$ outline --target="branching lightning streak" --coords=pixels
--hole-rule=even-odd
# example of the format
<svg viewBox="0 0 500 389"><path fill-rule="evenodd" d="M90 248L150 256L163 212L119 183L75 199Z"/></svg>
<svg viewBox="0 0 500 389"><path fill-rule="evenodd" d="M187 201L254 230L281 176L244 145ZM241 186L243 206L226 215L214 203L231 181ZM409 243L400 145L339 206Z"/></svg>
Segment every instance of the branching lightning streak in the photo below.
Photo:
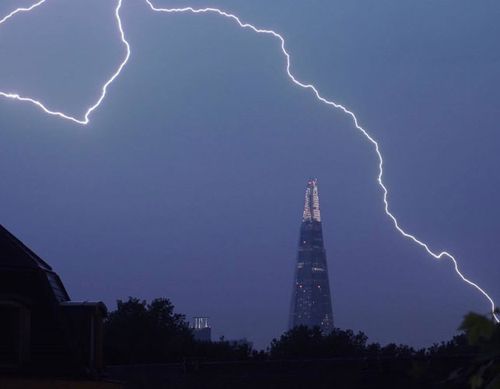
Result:
<svg viewBox="0 0 500 389"><path fill-rule="evenodd" d="M453 255L446 251L436 252L430 249L428 245L403 229L396 218L390 210L388 199L388 190L383 180L384 170L384 160L378 142L359 124L357 116L350 110L343 105L322 96L314 85L301 82L293 74L291 70L291 57L286 48L286 42L282 35L272 30L258 28L251 24L242 22L238 16L216 8L195 8L191 7L175 8L158 8L149 0L144 0L152 11L162 13L214 14L235 21L241 28L251 30L258 34L269 35L279 40L282 52L286 60L286 73L290 80L296 85L306 90L310 90L319 101L343 112L350 117L355 127L373 146L378 159L378 172L377 181L383 193L384 210L387 216L391 219L396 230L403 236L422 248L436 260L447 258L452 261L455 272L464 282L478 291L487 299L490 304L492 317L499 324L500 320L495 311L495 303L488 293L477 284L466 278L460 270L457 261ZM101 93L96 103L87 109L83 119L79 119L61 112L52 111L45 107L41 102L34 99L0 91L0 95L10 99L32 103L40 108L46 113L84 125L89 123L91 113L98 108L106 96L108 87L120 74L130 57L130 45L126 39L120 15L122 0L117 0L117 5L115 9L115 16L121 39L126 49L126 56L117 69L101 89ZM46 0L41 0L27 8L18 8L0 20L0 25L15 15L22 12L28 12L46 2Z"/></svg>
<svg viewBox="0 0 500 389"><path fill-rule="evenodd" d="M40 108L47 114L69 120L82 125L87 125L90 121L90 116L101 104L106 96L109 85L118 77L130 58L131 52L129 43L126 39L119 13L122 5L122 0L118 0L115 10L115 17L121 40L126 49L126 55L116 70L101 88L101 94L95 103L87 109L82 119L58 111L54 111L48 108L41 102L29 97L23 97L16 93L11 93L0 91L0 95L6 98L24 102L28 102ZM19 8L13 11L0 20L0 25L19 13L24 12L28 12L45 3L48 0L40 0L40 1L27 8Z"/></svg>

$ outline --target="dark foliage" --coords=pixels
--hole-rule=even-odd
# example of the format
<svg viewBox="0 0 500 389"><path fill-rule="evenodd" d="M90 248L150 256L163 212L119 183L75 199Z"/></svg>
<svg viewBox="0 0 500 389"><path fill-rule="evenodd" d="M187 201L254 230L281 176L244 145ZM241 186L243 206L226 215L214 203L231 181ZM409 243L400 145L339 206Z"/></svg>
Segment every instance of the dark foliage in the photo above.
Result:
<svg viewBox="0 0 500 389"><path fill-rule="evenodd" d="M278 339L274 339L266 352L253 350L249 344L226 341L222 338L216 342L196 342L183 314L174 313L174 307L168 299L154 299L151 303L131 297L126 301L118 301L116 310L110 313L105 322L105 354L108 365L119 364L130 365L172 362L182 362L185 371L199 371L202 362L217 361L252 361L249 366L261 366L263 370L278 366L273 364L255 365L258 361L275 360L287 360L286 363L301 363L306 360L318 360L336 367L340 362L354 369L362 360L363 366L369 366L370 372L381 377L395 372L386 372L388 367L394 368L400 379L410 383L426 385L432 383L432 387L469 388L500 388L500 326L488 318L474 313L466 315L460 329L463 333L445 342L417 351L406 345L389 344L384 346L374 343L368 344L366 335L361 332L355 333L351 330L334 329L330 334L324 335L319 328L298 327L286 332Z"/></svg>
<svg viewBox="0 0 500 389"><path fill-rule="evenodd" d="M253 353L251 346L247 344L240 344L228 341L227 341L222 338L216 342L195 342L191 356L194 358L201 361L242 361L250 359L252 357Z"/></svg>
<svg viewBox="0 0 500 389"><path fill-rule="evenodd" d="M489 317L474 313L470 313L465 316L460 328L465 334L464 338L468 341L469 347L475 354L474 359L466 366L453 372L451 381L457 385L462 384L474 389L484 388L489 389L500 388L500 325L496 323Z"/></svg>
<svg viewBox="0 0 500 389"><path fill-rule="evenodd" d="M432 358L433 357L462 356L473 355L477 353L478 351L477 347L471 346L468 341L465 332L455 336L450 340L446 342L442 342L439 344L434 344L425 351L425 355L426 355Z"/></svg>
<svg viewBox="0 0 500 389"><path fill-rule="evenodd" d="M185 316L174 312L174 306L168 299L162 298L154 299L149 305L146 301L130 297L127 301L118 300L116 310L110 313L104 324L105 335L104 340L105 356L107 364L113 365L120 364L138 364L176 362L184 362L188 364L192 361L237 361L249 359L252 354L252 348L248 345L225 341L222 339L217 342L198 342L194 340L192 332L185 320Z"/></svg>
<svg viewBox="0 0 500 389"><path fill-rule="evenodd" d="M145 301L130 297L127 301L117 300L117 310L110 313L105 323L105 354L108 363L116 364L144 363L174 361L182 359L188 350L192 349L193 339L191 331L183 315L174 313L174 307L168 299L155 299L149 304Z"/></svg>
<svg viewBox="0 0 500 389"><path fill-rule="evenodd" d="M454 337L449 341L435 344L427 349L416 350L410 346L392 343L382 346L377 343L367 344L367 336L362 332L355 333L351 330L342 330L337 328L327 335L323 335L319 328L310 328L299 326L285 333L278 339L273 340L270 347L269 354L272 359L328 358L336 358L341 357L350 358L354 357L373 358L433 358L466 357L476 355L480 349L477 345L471 345L467 339L468 335L463 333ZM479 337L477 328L474 332L473 338L483 339L477 342L484 342L484 347L491 347L491 340L485 341L484 337ZM493 336L490 328L486 327L487 336ZM500 335L499 339L495 338L500 347Z"/></svg>
<svg viewBox="0 0 500 389"><path fill-rule="evenodd" d="M326 358L335 358L374 357L378 358L383 357L391 358L410 357L416 355L415 350L409 346L403 345L389 344L383 347L377 343L367 344L367 336L362 332L355 333L351 330L343 330L336 328L328 335L323 335L318 327L310 329L304 326L300 326L292 329L281 336L279 340L274 339L271 344L270 351L270 357L274 359Z"/></svg>

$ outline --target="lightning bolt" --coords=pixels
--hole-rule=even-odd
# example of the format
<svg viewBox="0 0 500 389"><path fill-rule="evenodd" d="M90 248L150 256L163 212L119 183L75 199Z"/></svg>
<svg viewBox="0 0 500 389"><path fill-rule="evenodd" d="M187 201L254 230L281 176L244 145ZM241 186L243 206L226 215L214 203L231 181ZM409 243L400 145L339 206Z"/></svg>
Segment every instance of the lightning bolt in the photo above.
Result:
<svg viewBox="0 0 500 389"><path fill-rule="evenodd" d="M476 283L466 278L459 268L456 258L450 253L446 251L437 252L432 250L427 244L403 229L395 216L390 210L388 198L389 192L383 180L384 172L384 161L379 144L359 123L357 116L352 111L341 104L322 96L316 86L301 81L295 77L291 70L291 57L286 47L286 42L283 36L273 30L259 28L252 24L244 22L237 16L217 8L195 8L191 7L173 8L158 8L149 0L144 0L152 12L172 14L182 13L201 14L212 14L223 17L237 24L240 28L250 30L258 34L267 35L279 41L281 50L286 62L285 72L292 83L301 88L308 90L315 96L317 100L342 112L349 116L354 126L366 139L373 147L378 159L378 171L377 182L382 191L385 214L389 217L397 231L403 236L422 248L432 257L437 260L446 258L452 261L455 272L460 278L464 282L484 296L490 305L492 317L499 324L500 320L495 311L495 303L488 293ZM120 74L130 58L131 52L129 43L126 39L120 14L123 0L118 0L114 13L121 41L126 50L125 57L112 75L101 88L101 93L95 103L87 109L84 115L80 119L64 113L48 109L42 102L29 97L24 97L14 93L0 92L0 96L11 99L33 104L48 114L72 121L78 124L87 125L90 121L90 115L100 106L107 94L108 88ZM18 13L28 12L45 3L48 0L40 0L29 7L16 9L0 20L0 26Z"/></svg>
<svg viewBox="0 0 500 389"><path fill-rule="evenodd" d="M6 98L24 102L28 102L36 106L41 109L47 114L71 121L81 125L87 125L90 121L90 115L100 106L107 94L108 88L114 80L118 77L130 58L131 53L130 46L125 37L120 12L122 5L122 0L118 0L117 5L114 12L116 21L120 36L121 41L126 50L125 57L112 75L101 88L101 92L96 102L87 109L82 118L78 118L62 112L49 109L40 101L29 97L25 97L15 93L0 91L0 95ZM48 0L41 0L29 7L16 9L0 20L0 26L8 20L17 14L30 11L45 3Z"/></svg>

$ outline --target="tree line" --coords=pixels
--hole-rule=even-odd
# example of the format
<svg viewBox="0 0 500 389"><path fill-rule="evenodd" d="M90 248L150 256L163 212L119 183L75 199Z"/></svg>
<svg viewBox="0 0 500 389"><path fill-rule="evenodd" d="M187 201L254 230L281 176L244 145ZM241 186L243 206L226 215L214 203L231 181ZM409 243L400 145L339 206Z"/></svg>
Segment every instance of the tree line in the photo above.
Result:
<svg viewBox="0 0 500 389"><path fill-rule="evenodd" d="M482 384L492 382L500 388L500 326L485 316L473 313L466 314L459 328L460 333L448 341L418 350L408 345L391 343L383 346L377 343L368 343L368 337L362 332L336 328L329 334L323 334L319 328L310 328L303 326L293 328L272 341L266 350L254 350L247 344L239 344L221 339L211 342L201 342L194 339L193 333L184 315L174 312L174 306L169 299L163 298L154 299L150 302L130 297L127 301L118 300L116 310L110 312L104 322L104 351L107 364L114 365L181 362L192 361L261 361L315 359L412 359L416 374L428 371L430 364L443 359L456 358L467 363L452 364L455 379L461 379L468 383L476 382L476 388L487 387Z"/></svg>

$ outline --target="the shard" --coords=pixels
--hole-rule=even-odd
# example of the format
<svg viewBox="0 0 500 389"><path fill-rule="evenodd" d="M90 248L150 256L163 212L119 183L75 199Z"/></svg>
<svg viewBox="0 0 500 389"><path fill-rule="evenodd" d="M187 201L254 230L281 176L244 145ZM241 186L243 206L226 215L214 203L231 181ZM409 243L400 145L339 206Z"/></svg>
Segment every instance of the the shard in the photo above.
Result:
<svg viewBox="0 0 500 389"><path fill-rule="evenodd" d="M309 327L319 326L324 334L329 334L333 328L332 308L326 256L323 239L317 180L308 180L305 196L305 202L300 232L297 260L295 267L295 275L293 287L289 326L291 328L302 325Z"/></svg>

